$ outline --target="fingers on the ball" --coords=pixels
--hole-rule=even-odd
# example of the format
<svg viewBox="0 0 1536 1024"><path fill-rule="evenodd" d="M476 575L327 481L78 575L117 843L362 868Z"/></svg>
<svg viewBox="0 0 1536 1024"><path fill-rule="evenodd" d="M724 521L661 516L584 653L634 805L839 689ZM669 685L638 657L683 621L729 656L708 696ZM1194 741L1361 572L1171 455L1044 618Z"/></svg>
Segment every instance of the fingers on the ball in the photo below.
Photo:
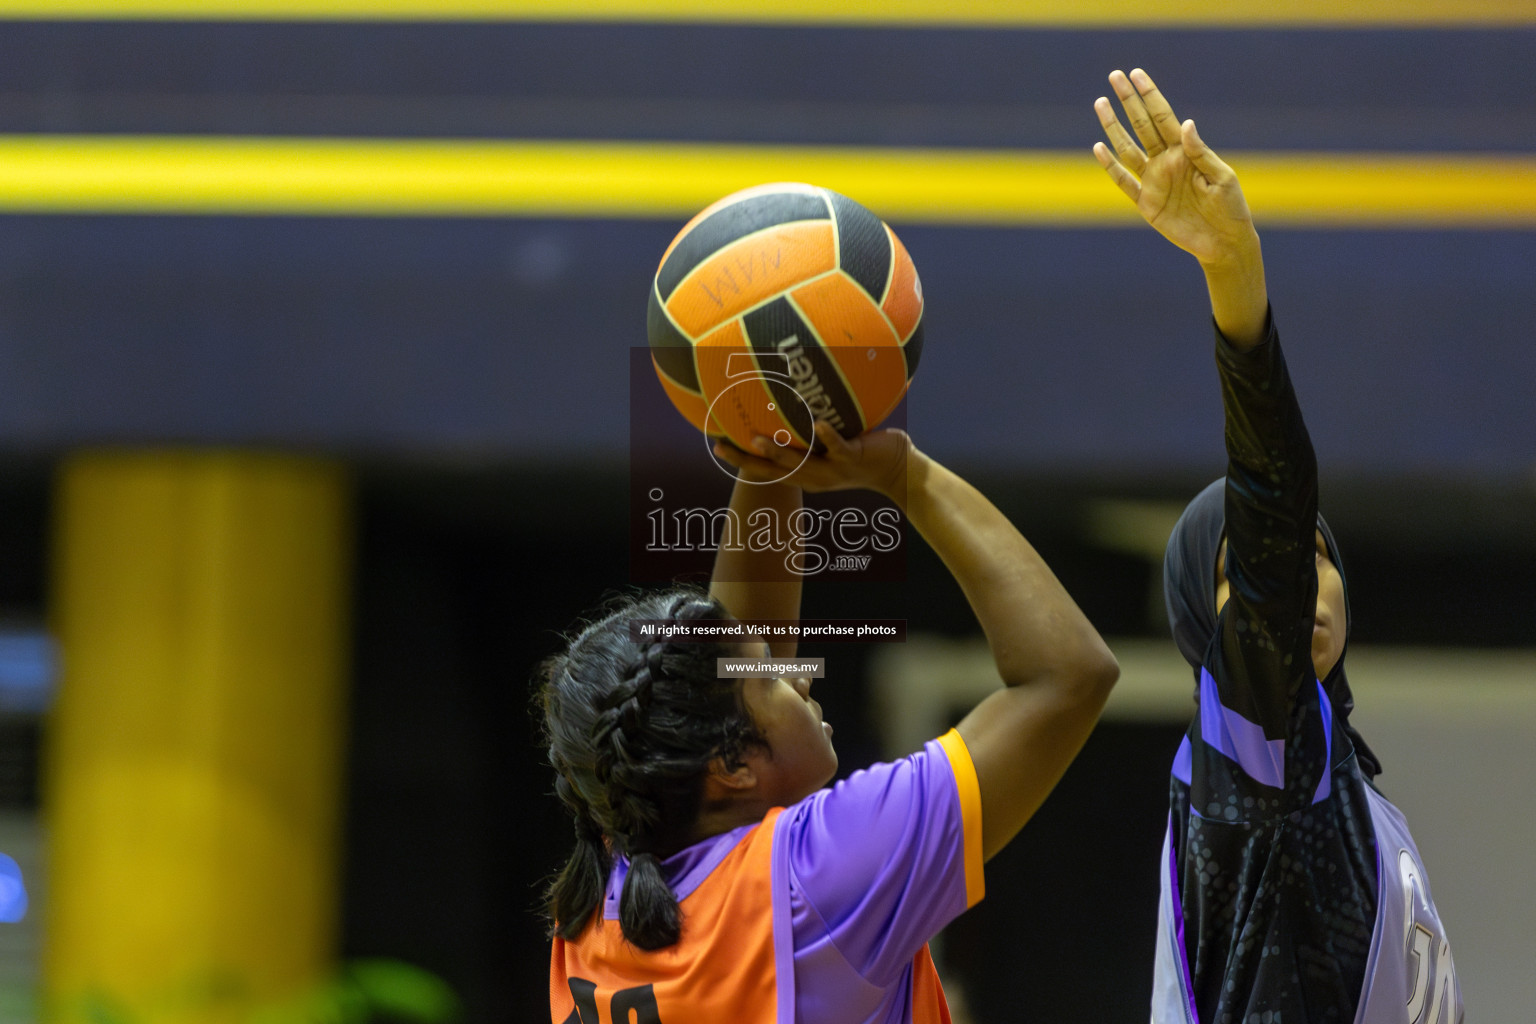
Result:
<svg viewBox="0 0 1536 1024"><path fill-rule="evenodd" d="M738 478L744 474L754 474L765 477L772 477L782 472L782 467L773 460L766 458L738 452L732 457L723 457L737 472Z"/></svg>
<svg viewBox="0 0 1536 1024"><path fill-rule="evenodd" d="M771 468L772 462L765 452L759 447L760 438L753 438L746 450L733 446L729 446L733 451L729 454L723 454L722 458L741 469L750 468L764 469Z"/></svg>
<svg viewBox="0 0 1536 1024"><path fill-rule="evenodd" d="M746 470L755 467L762 469L769 465L766 460L743 451L732 444L724 443L717 443L714 449L716 455L722 460L738 470Z"/></svg>
<svg viewBox="0 0 1536 1024"><path fill-rule="evenodd" d="M785 464L787 454L784 446L775 443L771 438L760 435L753 438L753 445L760 458L767 461L781 466Z"/></svg>
<svg viewBox="0 0 1536 1024"><path fill-rule="evenodd" d="M814 423L814 430L816 437L824 447L827 454L835 456L846 456L852 447L829 422L820 419Z"/></svg>

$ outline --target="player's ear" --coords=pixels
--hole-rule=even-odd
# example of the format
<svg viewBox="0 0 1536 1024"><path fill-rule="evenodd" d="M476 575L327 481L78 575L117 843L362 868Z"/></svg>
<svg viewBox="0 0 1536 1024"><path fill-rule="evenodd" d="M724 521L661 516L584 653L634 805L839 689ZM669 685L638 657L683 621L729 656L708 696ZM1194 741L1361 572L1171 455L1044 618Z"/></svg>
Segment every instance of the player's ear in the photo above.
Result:
<svg viewBox="0 0 1536 1024"><path fill-rule="evenodd" d="M706 771L705 782L705 801L713 797L728 797L733 793L752 789L758 782L755 772L750 765L744 762L739 762L733 767L728 767L723 758L716 758L711 760Z"/></svg>

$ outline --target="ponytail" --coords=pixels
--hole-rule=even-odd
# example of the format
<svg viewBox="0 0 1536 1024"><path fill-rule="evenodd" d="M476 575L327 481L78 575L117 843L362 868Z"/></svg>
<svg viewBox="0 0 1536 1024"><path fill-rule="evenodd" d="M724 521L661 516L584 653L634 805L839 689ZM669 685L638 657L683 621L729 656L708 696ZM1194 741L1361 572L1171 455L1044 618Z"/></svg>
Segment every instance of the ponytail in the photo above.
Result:
<svg viewBox="0 0 1536 1024"><path fill-rule="evenodd" d="M682 911L661 870L660 861L688 844L698 812L709 764L718 757L733 766L745 747L762 741L735 683L716 678L716 658L732 652L716 644L673 644L663 640L636 643L629 637L629 619L725 618L726 610L701 590L682 588L628 599L570 641L566 652L544 663L539 698L550 762L557 772L556 793L574 817L578 844L545 893L553 934L574 940L602 905L615 854L631 858L620 900L620 923L625 940L643 951L675 945L681 935Z"/></svg>
<svg viewBox="0 0 1536 1024"><path fill-rule="evenodd" d="M552 924L552 933L568 940L575 940L603 899L608 875L611 869L611 858L601 831L580 806L579 797L565 795L573 789L562 775L555 786L563 801L574 810L577 842L567 862L546 889L546 912Z"/></svg>
<svg viewBox="0 0 1536 1024"><path fill-rule="evenodd" d="M654 950L673 945L680 937L681 911L675 894L665 881L658 859L651 853L638 853L631 861L620 898L620 924L626 940L644 950Z"/></svg>

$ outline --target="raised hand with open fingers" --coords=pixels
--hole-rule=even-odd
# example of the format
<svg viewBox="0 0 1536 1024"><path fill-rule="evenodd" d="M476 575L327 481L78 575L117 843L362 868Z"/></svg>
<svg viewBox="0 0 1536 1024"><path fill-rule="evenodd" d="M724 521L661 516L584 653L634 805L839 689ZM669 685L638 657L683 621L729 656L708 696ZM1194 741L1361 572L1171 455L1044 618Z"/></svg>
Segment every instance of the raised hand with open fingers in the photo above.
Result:
<svg viewBox="0 0 1536 1024"><path fill-rule="evenodd" d="M1110 144L1096 143L1093 152L1110 177L1135 204L1145 220L1168 239L1206 264L1234 257L1258 243L1251 216L1234 171L1202 141L1192 120L1178 122L1168 101L1144 70L1136 69L1127 75L1117 70L1108 77L1135 135L1134 139L1118 119L1108 98L1099 97L1093 106Z"/></svg>
<svg viewBox="0 0 1536 1024"><path fill-rule="evenodd" d="M1258 235L1235 172L1202 141L1192 119L1180 123L1165 97L1144 70L1137 68L1127 75L1117 70L1108 77L1136 137L1120 123L1108 98L1098 97L1094 108L1110 144L1095 143L1094 154L1109 176L1134 203L1144 219L1170 241L1197 258L1205 273L1215 323L1230 343L1245 349L1261 342L1268 322L1268 297Z"/></svg>

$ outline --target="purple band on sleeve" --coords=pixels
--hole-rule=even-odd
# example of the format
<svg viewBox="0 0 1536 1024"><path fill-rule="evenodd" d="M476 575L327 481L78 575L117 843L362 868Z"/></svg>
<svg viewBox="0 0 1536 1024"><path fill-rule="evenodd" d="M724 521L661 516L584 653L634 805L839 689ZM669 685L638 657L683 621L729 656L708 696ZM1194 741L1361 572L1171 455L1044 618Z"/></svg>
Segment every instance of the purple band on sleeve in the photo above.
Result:
<svg viewBox="0 0 1536 1024"><path fill-rule="evenodd" d="M1199 1017L1195 1002L1185 940L1184 923L1179 884L1177 852L1173 840L1173 819L1170 813L1168 825L1168 844L1169 856L1167 866L1169 890L1172 900L1172 910L1176 929L1175 936L1177 949L1183 974L1183 990L1188 996L1190 1021L1199 1022Z"/></svg>
<svg viewBox="0 0 1536 1024"><path fill-rule="evenodd" d="M1174 777L1186 785L1192 785L1192 745L1187 735L1185 734L1176 753L1171 770Z"/></svg>
<svg viewBox="0 0 1536 1024"><path fill-rule="evenodd" d="M1315 804L1327 798L1331 792L1331 775L1333 759L1332 748L1332 712L1331 703L1320 680L1317 684L1320 710L1322 715L1325 734L1325 753L1322 774L1312 801Z"/></svg>
<svg viewBox="0 0 1536 1024"><path fill-rule="evenodd" d="M1284 788L1285 760L1285 739L1266 739L1262 727L1221 704L1216 683L1209 671L1202 667L1200 681L1200 707L1201 737L1204 742L1238 764L1243 771L1256 781L1275 788Z"/></svg>

